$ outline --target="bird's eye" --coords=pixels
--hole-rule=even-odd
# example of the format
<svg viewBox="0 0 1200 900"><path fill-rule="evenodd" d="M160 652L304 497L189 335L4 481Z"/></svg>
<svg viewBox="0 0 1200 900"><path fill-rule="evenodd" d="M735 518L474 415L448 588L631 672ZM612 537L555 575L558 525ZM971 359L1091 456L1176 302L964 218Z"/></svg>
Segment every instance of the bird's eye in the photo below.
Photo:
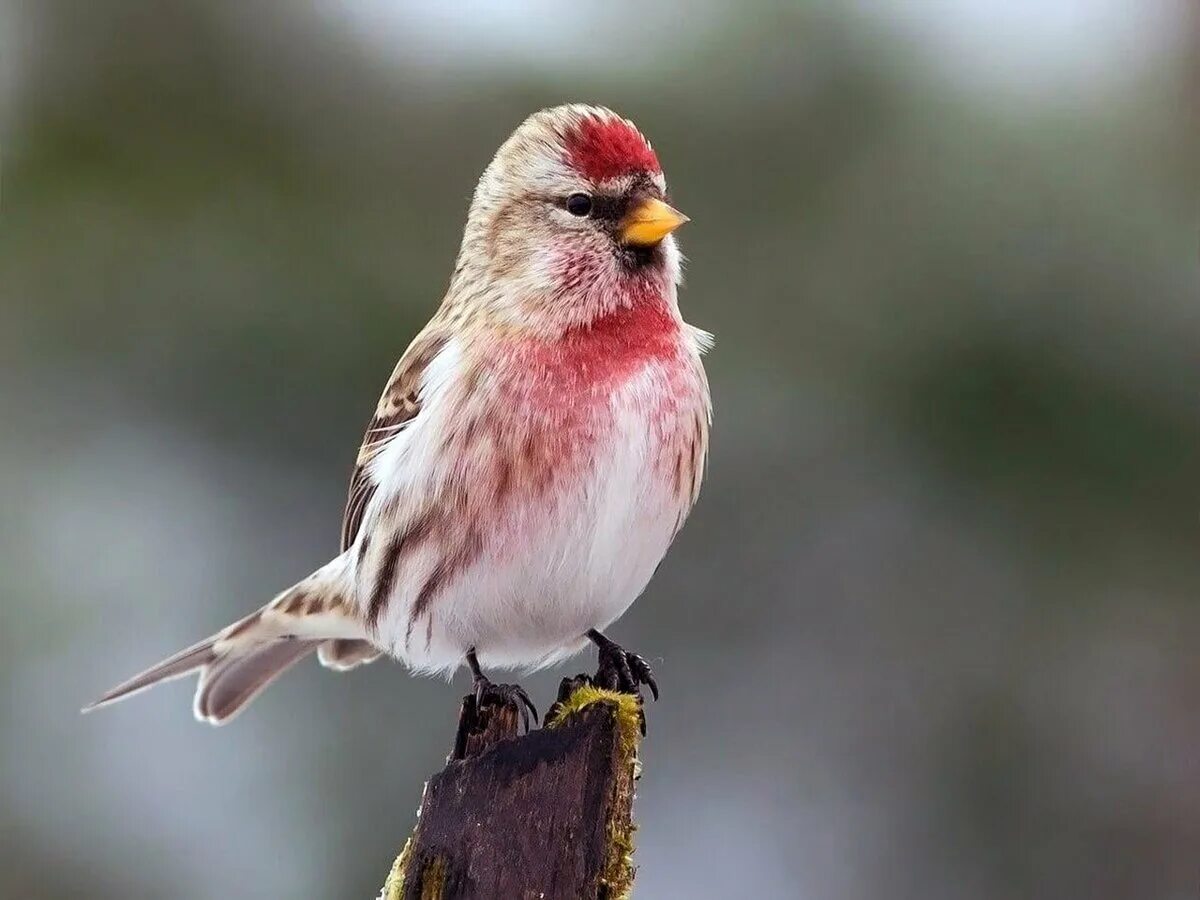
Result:
<svg viewBox="0 0 1200 900"><path fill-rule="evenodd" d="M566 203L566 208L571 214L580 217L588 216L592 209L592 201L591 197L583 193L575 193L568 197Z"/></svg>

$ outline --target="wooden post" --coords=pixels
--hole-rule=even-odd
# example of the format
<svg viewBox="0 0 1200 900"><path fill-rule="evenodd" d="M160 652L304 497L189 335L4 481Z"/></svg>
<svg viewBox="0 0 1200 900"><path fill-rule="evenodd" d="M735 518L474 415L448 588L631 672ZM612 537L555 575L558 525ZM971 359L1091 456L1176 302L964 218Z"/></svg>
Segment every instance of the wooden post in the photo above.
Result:
<svg viewBox="0 0 1200 900"><path fill-rule="evenodd" d="M504 708L476 711L473 695L464 698L459 732L450 761L426 785L414 833L395 862L380 900L526 900L619 900L628 896L633 882L632 808L640 731L641 703L633 696L565 682L564 699L548 714L546 727L518 738L516 713Z"/></svg>

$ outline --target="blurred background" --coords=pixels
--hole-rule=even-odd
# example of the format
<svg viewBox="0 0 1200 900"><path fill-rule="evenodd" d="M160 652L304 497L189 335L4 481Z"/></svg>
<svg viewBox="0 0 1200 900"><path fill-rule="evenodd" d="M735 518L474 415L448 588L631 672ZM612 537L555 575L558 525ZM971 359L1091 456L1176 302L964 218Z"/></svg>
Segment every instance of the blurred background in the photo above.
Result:
<svg viewBox="0 0 1200 900"><path fill-rule="evenodd" d="M718 336L708 363L717 408L709 479L698 508L648 591L610 633L652 659L666 696L652 709L638 804L639 898L1191 898L1200 882L1200 455L1197 179L1200 156L1200 16L1186 0L853 0L841 3L448 3L369 0L245 3L239 0L0 0L0 897L10 898L373 898L413 823L423 777L442 765L466 681L415 680L388 662L337 678L306 662L221 731L191 721L191 684L177 683L85 719L76 710L100 690L260 604L335 552L347 474L365 422L395 359L442 297L475 180L502 139L532 109L573 99L604 103L637 120L656 146L688 225L684 316ZM590 656L525 682L544 709L559 677L594 665Z"/></svg>

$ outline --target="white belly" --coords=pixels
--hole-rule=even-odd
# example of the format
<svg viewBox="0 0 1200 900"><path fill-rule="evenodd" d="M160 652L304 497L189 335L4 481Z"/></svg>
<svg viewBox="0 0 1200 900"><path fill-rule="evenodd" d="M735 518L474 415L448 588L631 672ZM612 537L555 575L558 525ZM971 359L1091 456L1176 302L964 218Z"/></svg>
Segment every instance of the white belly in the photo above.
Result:
<svg viewBox="0 0 1200 900"><path fill-rule="evenodd" d="M669 545L691 500L681 498L671 471L663 467L664 445L674 446L682 429L692 427L697 414L691 403L665 411L660 399L671 386L661 373L648 370L628 382L609 399L612 414L580 465L555 481L555 489L514 507L480 529L480 551L438 590L437 597L422 608L417 594L445 553L434 541L410 555L377 627L376 640L388 653L421 671L453 671L473 646L484 666L537 668L572 654L583 646L587 629L605 627L624 612L646 586ZM412 460L426 459L423 435L412 434L407 448ZM419 477L398 488L401 493L419 488Z"/></svg>
<svg viewBox="0 0 1200 900"><path fill-rule="evenodd" d="M547 508L542 527L532 531L522 547L499 558L484 558L442 597L440 616L444 640L441 659L412 660L418 665L437 667L458 664L466 650L476 646L482 664L498 667L541 666L570 655L583 646L588 628L603 628L622 614L645 588L673 538L680 511L670 486L649 462L654 450L648 428L631 419L618 428L605 452L599 453L593 470L582 478L577 488Z"/></svg>

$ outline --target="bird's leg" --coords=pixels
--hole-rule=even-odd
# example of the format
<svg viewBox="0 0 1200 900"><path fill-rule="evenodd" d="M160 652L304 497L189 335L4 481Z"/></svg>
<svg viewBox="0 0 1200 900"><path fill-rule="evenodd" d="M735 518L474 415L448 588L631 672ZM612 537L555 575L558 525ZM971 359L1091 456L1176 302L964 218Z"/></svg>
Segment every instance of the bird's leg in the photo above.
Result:
<svg viewBox="0 0 1200 900"><path fill-rule="evenodd" d="M641 704L640 685L648 685L655 700L659 697L658 687L651 668L641 656L628 652L595 629L589 629L585 636L599 648L599 667L594 677L582 674L562 679L556 701L547 712L547 720L552 721L578 688L586 685L635 695ZM640 722L642 735L646 734L646 715L641 711Z"/></svg>
<svg viewBox="0 0 1200 900"><path fill-rule="evenodd" d="M473 687L477 709L488 705L500 706L510 706L516 709L520 714L525 731L529 732L529 715L532 714L535 724L539 722L537 710L524 689L516 684L495 684L483 674L476 655L476 651L473 646L465 656L473 677Z"/></svg>
<svg viewBox="0 0 1200 900"><path fill-rule="evenodd" d="M595 629L589 629L586 635L598 648L599 663L597 672L592 681L595 686L640 696L643 683L648 686L655 700L659 698L659 690L651 668L641 656L625 650Z"/></svg>

